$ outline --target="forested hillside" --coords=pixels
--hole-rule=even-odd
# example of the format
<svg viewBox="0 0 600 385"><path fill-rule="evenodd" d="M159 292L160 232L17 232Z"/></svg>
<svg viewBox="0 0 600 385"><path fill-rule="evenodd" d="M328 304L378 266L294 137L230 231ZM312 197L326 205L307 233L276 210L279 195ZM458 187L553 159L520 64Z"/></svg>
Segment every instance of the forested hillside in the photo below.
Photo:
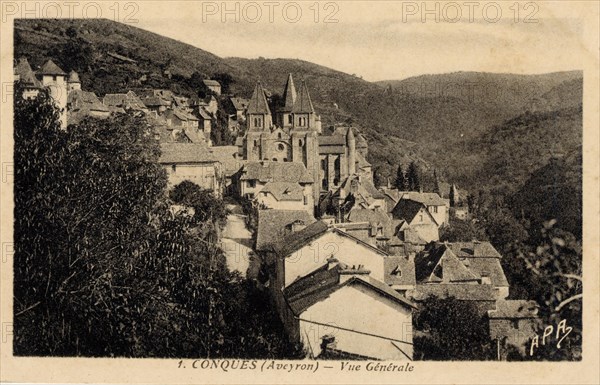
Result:
<svg viewBox="0 0 600 385"><path fill-rule="evenodd" d="M576 71L537 75L492 74L469 72L420 76L402 80L371 83L351 75L301 60L221 58L193 46L130 26L106 20L17 20L15 24L15 57L27 56L34 67L50 57L66 70L76 69L80 74L84 89L93 90L100 96L106 93L143 88L167 88L185 95L194 95L202 78L218 78L229 93L248 97L255 82L259 80L272 95L281 94L288 73L293 73L297 81L304 80L308 83L314 104L325 125L337 122L352 122L360 126L369 142L369 159L382 177L394 177L398 165L416 160L429 179L435 169L438 176L458 184L468 191L486 188L509 194L519 191L532 173L546 166L551 158L560 158L566 154L579 151L582 133L582 72Z"/></svg>

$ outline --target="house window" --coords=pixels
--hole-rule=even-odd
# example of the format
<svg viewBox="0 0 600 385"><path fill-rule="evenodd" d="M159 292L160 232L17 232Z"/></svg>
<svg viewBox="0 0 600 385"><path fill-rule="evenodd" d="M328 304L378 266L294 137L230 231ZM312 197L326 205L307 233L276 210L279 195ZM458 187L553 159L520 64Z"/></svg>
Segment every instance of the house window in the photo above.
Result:
<svg viewBox="0 0 600 385"><path fill-rule="evenodd" d="M419 222L423 222L423 215L421 215L423 214L419 215Z"/></svg>
<svg viewBox="0 0 600 385"><path fill-rule="evenodd" d="M434 213L438 213L438 207L437 206L433 206L433 211Z"/></svg>
<svg viewBox="0 0 600 385"><path fill-rule="evenodd" d="M288 124L292 124L292 115L288 115Z"/></svg>
<svg viewBox="0 0 600 385"><path fill-rule="evenodd" d="M308 205L308 198L309 197L305 196L303 198L303 203L304 205Z"/></svg>
<svg viewBox="0 0 600 385"><path fill-rule="evenodd" d="M177 168L175 164L173 164L171 168L172 168L172 172L175 173L176 172L176 168Z"/></svg>
<svg viewBox="0 0 600 385"><path fill-rule="evenodd" d="M247 182L247 186L250 188L255 188L256 186L256 181L254 180L250 180Z"/></svg>

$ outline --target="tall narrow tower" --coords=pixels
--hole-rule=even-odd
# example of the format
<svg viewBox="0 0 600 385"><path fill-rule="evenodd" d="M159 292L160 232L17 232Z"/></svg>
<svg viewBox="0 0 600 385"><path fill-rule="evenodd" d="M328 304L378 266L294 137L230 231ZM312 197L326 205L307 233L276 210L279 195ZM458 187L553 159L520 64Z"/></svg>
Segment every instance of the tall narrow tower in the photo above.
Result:
<svg viewBox="0 0 600 385"><path fill-rule="evenodd" d="M284 105L278 113L277 123L280 127L288 129L293 126L293 121L292 110L296 100L297 95L293 79L291 72L288 77L284 91L283 100L284 98Z"/></svg>
<svg viewBox="0 0 600 385"><path fill-rule="evenodd" d="M61 109L60 119L61 127L66 130L67 124L67 110L66 112L68 91L67 84L67 73L55 64L52 60L48 60L37 72L37 76L41 77L42 86L50 88L50 94L54 100L59 109Z"/></svg>
<svg viewBox="0 0 600 385"><path fill-rule="evenodd" d="M272 116L266 99L264 89L259 81L255 88L247 107L246 118L247 129L245 147L245 159L254 161L264 159L268 152L266 146L270 145L266 140L266 136L272 127Z"/></svg>

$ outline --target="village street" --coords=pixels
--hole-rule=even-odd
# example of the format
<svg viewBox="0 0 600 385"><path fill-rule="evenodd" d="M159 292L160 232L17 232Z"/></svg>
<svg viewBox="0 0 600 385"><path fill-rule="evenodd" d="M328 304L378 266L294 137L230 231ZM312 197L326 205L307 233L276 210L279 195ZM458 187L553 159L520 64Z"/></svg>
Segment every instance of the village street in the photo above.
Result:
<svg viewBox="0 0 600 385"><path fill-rule="evenodd" d="M227 223L222 234L222 247L226 257L228 267L230 271L239 271L243 277L255 278L258 271L258 262L252 250L252 235L245 225L245 221L246 217L243 213L241 207L237 204L226 204L230 213L227 217Z"/></svg>

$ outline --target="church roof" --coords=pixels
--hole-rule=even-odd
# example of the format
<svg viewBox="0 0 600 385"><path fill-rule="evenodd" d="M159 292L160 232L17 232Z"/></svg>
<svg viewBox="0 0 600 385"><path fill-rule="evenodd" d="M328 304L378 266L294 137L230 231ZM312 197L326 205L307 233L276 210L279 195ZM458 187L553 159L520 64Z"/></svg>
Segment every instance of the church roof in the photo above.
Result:
<svg viewBox="0 0 600 385"><path fill-rule="evenodd" d="M301 87L300 92L297 97L292 110L293 113L315 113L314 109L309 93L308 88L305 82L303 80Z"/></svg>
<svg viewBox="0 0 600 385"><path fill-rule="evenodd" d="M258 82L255 88L251 98L248 103L247 112L249 114L269 114L271 113L266 99L264 90L260 82Z"/></svg>
<svg viewBox="0 0 600 385"><path fill-rule="evenodd" d="M245 163L240 180L258 180L262 182L284 182L307 183L313 183L313 179L302 162L281 162L259 161Z"/></svg>
<svg viewBox="0 0 600 385"><path fill-rule="evenodd" d="M52 60L48 60L37 72L38 74L43 75L61 75L65 76L68 74L55 64Z"/></svg>
<svg viewBox="0 0 600 385"><path fill-rule="evenodd" d="M292 111L294 105L297 97L295 86L293 80L292 74L290 73L287 80L283 96L284 102L283 112L288 112Z"/></svg>

